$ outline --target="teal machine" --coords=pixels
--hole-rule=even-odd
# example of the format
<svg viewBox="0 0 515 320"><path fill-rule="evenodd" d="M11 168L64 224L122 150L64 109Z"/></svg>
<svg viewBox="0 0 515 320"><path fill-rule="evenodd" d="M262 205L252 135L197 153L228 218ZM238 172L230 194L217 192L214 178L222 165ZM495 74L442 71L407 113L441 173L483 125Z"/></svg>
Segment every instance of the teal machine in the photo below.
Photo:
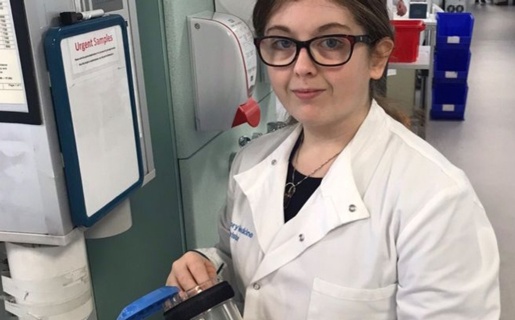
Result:
<svg viewBox="0 0 515 320"><path fill-rule="evenodd" d="M247 98L256 102L232 105L229 128L201 129L198 120L198 77L192 64L193 56L188 18L215 11L215 2L202 0L35 0L2 0L0 4L2 14L11 3L23 4L23 16L15 13L17 44L28 49L23 57L16 51L19 61L9 60L8 65L19 66L18 74L24 75L16 84L24 90L16 102L0 100L0 187L0 242L5 245L0 254L9 262L1 265L4 276L3 289L8 312L0 311L0 319L14 318L12 313L38 310L42 315L54 311L47 319L70 312L84 315L89 314L89 319L114 319L126 305L163 284L173 261L189 248L212 245L217 238L215 225L219 210L223 205L231 157L248 141L266 132L266 124L275 121L275 100L261 68L257 65L253 85L247 84ZM135 153L138 171L124 186L127 193L121 192L115 205L104 199L100 209L85 212L101 212L100 216L78 219L73 217L78 202L71 199L66 166L66 143L59 128L55 102L52 93L43 40L50 28L60 26L59 16L60 12L86 12L102 9L107 15L118 14L126 21L128 59L125 66L133 71L126 80L131 81L135 112L130 112L137 125L133 126ZM57 300L41 300L25 305L20 304L21 288L33 288L34 292L42 292L42 288L55 280L83 282L83 286L75 291L71 304L68 293L56 292ZM244 107L242 123L253 117L245 113L254 109L259 103L260 121L231 128L240 107ZM29 260L34 256L46 257L44 261ZM208 57L214 67L221 62ZM230 6L225 6L224 12L231 13ZM5 64L3 50L0 64ZM7 97L2 90L1 99ZM92 175L84 175L86 181Z"/></svg>

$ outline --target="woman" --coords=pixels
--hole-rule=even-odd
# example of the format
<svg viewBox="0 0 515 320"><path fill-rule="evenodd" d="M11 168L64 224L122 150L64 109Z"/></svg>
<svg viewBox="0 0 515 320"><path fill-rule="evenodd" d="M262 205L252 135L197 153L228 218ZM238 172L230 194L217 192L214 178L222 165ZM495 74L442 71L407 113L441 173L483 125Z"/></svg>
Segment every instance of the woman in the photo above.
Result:
<svg viewBox="0 0 515 320"><path fill-rule="evenodd" d="M225 210L221 218L219 244L214 248L188 252L173 264L167 284L188 289L215 276L217 270L225 266L224 278L228 279L244 304L244 319L499 319L498 254L495 236L483 208L463 172L456 168L434 149L385 112L374 98L377 82L382 76L393 45L393 36L384 2L374 0L257 0L253 18L260 56L267 65L273 90L289 113L298 123L255 140L239 153L232 166Z"/></svg>

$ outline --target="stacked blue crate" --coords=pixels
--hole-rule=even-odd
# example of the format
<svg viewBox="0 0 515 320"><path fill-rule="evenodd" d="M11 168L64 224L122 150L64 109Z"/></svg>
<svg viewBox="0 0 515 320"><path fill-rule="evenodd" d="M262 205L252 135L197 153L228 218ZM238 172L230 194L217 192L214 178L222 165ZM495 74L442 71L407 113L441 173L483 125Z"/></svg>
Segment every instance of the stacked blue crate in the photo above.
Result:
<svg viewBox="0 0 515 320"><path fill-rule="evenodd" d="M473 32L474 19L471 13L447 13L443 12L436 15L437 22L436 43L434 61L433 96L431 110L431 119L464 120L464 116L468 90L468 85L467 81L471 58L470 46Z"/></svg>

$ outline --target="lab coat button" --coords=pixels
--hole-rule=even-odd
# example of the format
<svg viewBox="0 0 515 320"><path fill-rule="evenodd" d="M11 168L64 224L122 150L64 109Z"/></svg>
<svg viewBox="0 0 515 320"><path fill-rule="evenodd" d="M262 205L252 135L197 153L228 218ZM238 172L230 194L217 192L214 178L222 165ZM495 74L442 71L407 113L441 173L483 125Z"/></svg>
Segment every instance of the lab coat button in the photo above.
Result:
<svg viewBox="0 0 515 320"><path fill-rule="evenodd" d="M274 159L274 161L273 159L271 163L274 167L277 163L277 160Z"/></svg>
<svg viewBox="0 0 515 320"><path fill-rule="evenodd" d="M356 210L356 206L353 204L352 203L349 207L349 211L351 212L355 212Z"/></svg>
<svg viewBox="0 0 515 320"><path fill-rule="evenodd" d="M302 242L306 239L305 238L304 234L299 234L299 241Z"/></svg>
<svg viewBox="0 0 515 320"><path fill-rule="evenodd" d="M253 286L254 289L256 290L260 290L260 284L258 283L254 283Z"/></svg>

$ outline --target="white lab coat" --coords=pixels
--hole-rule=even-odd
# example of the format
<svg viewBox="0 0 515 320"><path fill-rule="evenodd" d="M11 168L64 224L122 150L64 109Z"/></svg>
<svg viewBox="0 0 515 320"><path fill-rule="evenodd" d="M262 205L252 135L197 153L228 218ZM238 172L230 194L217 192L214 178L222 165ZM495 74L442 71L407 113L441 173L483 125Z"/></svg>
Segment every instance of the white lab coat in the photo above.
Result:
<svg viewBox="0 0 515 320"><path fill-rule="evenodd" d="M292 319L374 319L499 320L498 250L494 233L483 208L465 175L428 144L390 117L374 102L367 117L352 140L331 166L319 187L296 216L285 225L283 218L283 195L289 156L301 129L299 125L263 136L246 146L234 160L230 181L226 209L221 218L219 243L216 248L200 250L218 266L226 262L233 287L245 300L244 319L277 320Z"/></svg>

